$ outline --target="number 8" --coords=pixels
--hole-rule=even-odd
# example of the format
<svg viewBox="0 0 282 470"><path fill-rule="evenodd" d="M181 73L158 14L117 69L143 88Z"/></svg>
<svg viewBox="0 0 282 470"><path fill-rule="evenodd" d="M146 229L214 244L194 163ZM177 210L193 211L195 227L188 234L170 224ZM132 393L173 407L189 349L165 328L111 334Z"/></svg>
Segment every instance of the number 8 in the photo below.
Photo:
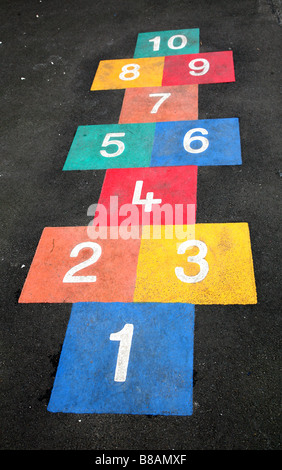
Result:
<svg viewBox="0 0 282 470"><path fill-rule="evenodd" d="M140 74L138 70L140 69L140 65L136 64L128 64L122 67L122 73L120 73L119 78L122 80L133 80L137 78ZM133 74L133 76L127 77L125 76L128 74ZM130 71L129 69L130 67Z"/></svg>

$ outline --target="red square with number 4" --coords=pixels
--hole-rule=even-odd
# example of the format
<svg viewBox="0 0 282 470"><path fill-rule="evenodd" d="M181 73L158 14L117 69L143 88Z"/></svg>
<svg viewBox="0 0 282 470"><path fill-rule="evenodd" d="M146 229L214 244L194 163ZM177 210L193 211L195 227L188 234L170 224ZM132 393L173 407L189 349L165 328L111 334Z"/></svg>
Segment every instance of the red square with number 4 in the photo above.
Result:
<svg viewBox="0 0 282 470"><path fill-rule="evenodd" d="M113 169L107 170L94 220L94 226L121 226L162 225L173 225L194 224L196 217L197 168L197 166L187 166L185 167L166 167L123 169Z"/></svg>
<svg viewBox="0 0 282 470"><path fill-rule="evenodd" d="M224 51L220 52L202 53L179 56L169 56L165 57L162 85L165 86L177 85L198 84L218 83L235 81L234 65L233 60L233 55L232 51Z"/></svg>

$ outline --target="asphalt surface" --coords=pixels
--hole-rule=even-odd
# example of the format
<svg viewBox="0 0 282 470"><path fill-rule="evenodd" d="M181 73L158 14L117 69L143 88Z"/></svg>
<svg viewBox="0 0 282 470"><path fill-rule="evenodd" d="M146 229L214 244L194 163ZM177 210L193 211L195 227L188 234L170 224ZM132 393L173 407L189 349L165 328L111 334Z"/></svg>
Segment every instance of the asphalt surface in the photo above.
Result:
<svg viewBox="0 0 282 470"><path fill-rule="evenodd" d="M0 5L1 17L1 168L0 172L1 192L1 354L0 446L2 450L95 450L99 451L154 450L178 451L203 450L280 450L280 364L279 353L280 331L280 240L281 130L280 80L281 76L281 2L267 0L211 1L112 0L108 1L2 0ZM236 79L234 83L203 85L199 86L199 119L239 117L243 166L199 167L197 223L247 222L250 228L258 301L256 305L196 306L194 346L194 411L191 417L48 413L47 407L71 310L71 304L19 304L18 299L44 227L88 225L87 208L98 201L105 171L63 172L62 168L78 125L118 123L124 92L120 90L89 92L100 59L133 58L138 32L200 28L201 52L233 50Z"/></svg>

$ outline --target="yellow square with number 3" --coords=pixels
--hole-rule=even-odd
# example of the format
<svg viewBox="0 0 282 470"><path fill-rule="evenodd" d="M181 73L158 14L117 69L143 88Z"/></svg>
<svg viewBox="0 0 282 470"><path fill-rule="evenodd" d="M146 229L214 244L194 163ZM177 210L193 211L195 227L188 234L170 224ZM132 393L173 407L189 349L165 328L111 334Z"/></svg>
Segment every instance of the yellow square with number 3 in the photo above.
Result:
<svg viewBox="0 0 282 470"><path fill-rule="evenodd" d="M156 57L152 58L122 59L100 61L99 65L94 78L91 88L92 91L99 90L118 89L122 89L136 87L142 87L161 86L162 82L164 63L164 57Z"/></svg>
<svg viewBox="0 0 282 470"><path fill-rule="evenodd" d="M160 233L159 238L154 237L153 231L156 227L144 226L143 230L138 262L134 302L179 302L195 304L257 304L257 298L248 223L228 223L226 224L199 224L188 226L169 227L172 229L168 237L168 226L159 227Z"/></svg>

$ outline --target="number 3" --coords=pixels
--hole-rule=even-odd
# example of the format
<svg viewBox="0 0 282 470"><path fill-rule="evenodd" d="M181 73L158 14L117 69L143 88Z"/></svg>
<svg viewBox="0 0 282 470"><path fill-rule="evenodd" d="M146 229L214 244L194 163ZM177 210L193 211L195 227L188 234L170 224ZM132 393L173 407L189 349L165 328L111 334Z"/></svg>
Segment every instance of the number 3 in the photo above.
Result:
<svg viewBox="0 0 282 470"><path fill-rule="evenodd" d="M200 270L198 274L194 276L188 276L184 273L184 269L181 267L175 267L175 273L178 279L183 282L188 283L194 283L202 281L207 275L209 270L209 266L206 260L204 259L207 253L207 247L205 243L201 241L197 240L187 240L180 245L177 251L178 254L184 254L187 249L195 246L199 248L199 253L194 256L189 256L187 261L190 262L196 263L200 266Z"/></svg>

